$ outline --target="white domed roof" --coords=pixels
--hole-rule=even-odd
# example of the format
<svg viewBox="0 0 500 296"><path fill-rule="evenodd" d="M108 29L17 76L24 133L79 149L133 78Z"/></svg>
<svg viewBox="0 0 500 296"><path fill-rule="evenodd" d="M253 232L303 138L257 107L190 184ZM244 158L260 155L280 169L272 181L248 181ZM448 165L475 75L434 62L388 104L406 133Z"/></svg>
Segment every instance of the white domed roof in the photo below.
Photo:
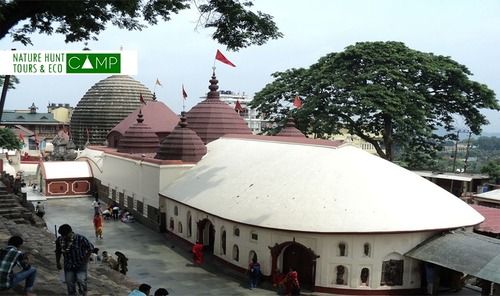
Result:
<svg viewBox="0 0 500 296"><path fill-rule="evenodd" d="M310 232L345 233L400 232L446 229L478 224L485 219L465 203L440 187L415 174L392 163L354 147L333 148L290 143L253 140L249 139L222 138L207 144L208 153L198 164L160 194L221 218L260 227Z"/></svg>

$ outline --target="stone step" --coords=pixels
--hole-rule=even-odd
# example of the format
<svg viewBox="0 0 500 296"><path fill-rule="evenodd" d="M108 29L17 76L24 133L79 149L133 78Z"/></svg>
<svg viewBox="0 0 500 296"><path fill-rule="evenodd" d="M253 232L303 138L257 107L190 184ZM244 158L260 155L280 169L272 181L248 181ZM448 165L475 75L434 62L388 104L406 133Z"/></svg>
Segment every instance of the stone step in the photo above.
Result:
<svg viewBox="0 0 500 296"><path fill-rule="evenodd" d="M30 222L23 218L15 218L10 221L12 221L17 224L30 224Z"/></svg>
<svg viewBox="0 0 500 296"><path fill-rule="evenodd" d="M0 208L6 208L19 206L19 203L16 201L0 201Z"/></svg>
<svg viewBox="0 0 500 296"><path fill-rule="evenodd" d="M12 195L3 195L5 196L0 196L0 201L7 200L18 200L20 199L16 196Z"/></svg>
<svg viewBox="0 0 500 296"><path fill-rule="evenodd" d="M23 207L18 204L17 205L9 207L0 207L0 213L9 212L14 212L12 211L18 212L22 212L29 211L29 210Z"/></svg>

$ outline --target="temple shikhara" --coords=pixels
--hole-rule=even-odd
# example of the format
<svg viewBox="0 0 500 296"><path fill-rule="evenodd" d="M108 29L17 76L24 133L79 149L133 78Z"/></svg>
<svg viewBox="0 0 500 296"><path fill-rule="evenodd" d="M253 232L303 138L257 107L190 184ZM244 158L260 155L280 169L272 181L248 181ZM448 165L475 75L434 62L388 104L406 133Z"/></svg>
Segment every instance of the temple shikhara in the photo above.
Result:
<svg viewBox="0 0 500 296"><path fill-rule="evenodd" d="M134 215L137 220L159 231L168 231L178 239L191 243L201 242L210 253L230 268L245 272L252 258L258 258L264 276L270 280L291 268L297 269L303 290L342 294L393 294L420 293L425 286L425 272L430 266L421 247L438 234L457 232L471 232L471 228L485 220L477 211L442 188L399 166L343 142L308 138L297 129L292 116L277 136L253 135L245 121L233 107L220 100L215 71L209 81L209 91L206 98L187 112L177 115L139 82L127 76L112 76L97 83L85 94L75 109L70 123L74 144L85 149L80 151L75 161L88 163L92 172L73 176L63 188L75 192L92 188L102 200L116 203ZM57 194L55 175L45 164L43 178L52 195ZM450 277L456 272L450 267ZM145 104L138 99L142 94ZM55 163L54 168L63 166Z"/></svg>

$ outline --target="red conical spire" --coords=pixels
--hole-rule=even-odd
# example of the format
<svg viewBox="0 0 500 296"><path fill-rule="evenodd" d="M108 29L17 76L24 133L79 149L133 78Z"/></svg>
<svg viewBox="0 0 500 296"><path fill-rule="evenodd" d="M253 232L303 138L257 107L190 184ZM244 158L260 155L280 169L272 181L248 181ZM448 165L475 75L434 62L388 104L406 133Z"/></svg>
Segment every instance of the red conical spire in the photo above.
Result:
<svg viewBox="0 0 500 296"><path fill-rule="evenodd" d="M226 134L251 134L251 131L248 127L243 118L236 113L229 105L221 101L218 89L218 81L216 78L214 71L210 80L209 91L206 99L195 106L188 112L186 114L191 129L196 132L201 139L206 144L221 137Z"/></svg>

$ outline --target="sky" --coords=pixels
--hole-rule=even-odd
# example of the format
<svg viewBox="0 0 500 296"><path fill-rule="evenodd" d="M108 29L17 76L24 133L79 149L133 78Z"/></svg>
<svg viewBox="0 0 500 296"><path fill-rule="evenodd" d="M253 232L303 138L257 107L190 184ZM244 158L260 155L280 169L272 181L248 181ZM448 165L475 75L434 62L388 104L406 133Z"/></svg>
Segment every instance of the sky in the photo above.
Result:
<svg viewBox="0 0 500 296"><path fill-rule="evenodd" d="M277 0L254 0L254 9L271 14L284 37L259 46L252 46L233 53L210 38L212 30L196 29L197 13L195 9L182 11L167 22L160 22L141 31L121 30L110 25L99 37L99 41L89 41L88 46L92 51L125 49L138 51L138 74L135 78L156 93L157 97L177 113L183 110L181 89L183 84L188 94L186 110L198 103L207 92L216 50L220 49L230 61L236 64L235 68L219 63L215 64L220 90L230 90L242 94L253 95L273 80L270 74L292 68L308 67L328 53L342 51L346 46L365 41L399 41L416 50L447 56L468 67L474 75L470 79L486 84L500 97L500 1L492 0L393 0L311 0L307 1ZM68 103L74 107L90 87L108 76L104 75L71 75L65 76L19 76L20 84L8 93L4 109L27 109L33 102L40 108L38 112L46 112L47 103ZM84 48L83 42L65 44L63 35L31 35L34 46L24 46L20 43L13 43L8 36L0 40L0 50L80 50ZM496 111L483 111L491 124L482 128L485 133L500 133L500 113ZM155 86L156 78L162 83L163 87Z"/></svg>

